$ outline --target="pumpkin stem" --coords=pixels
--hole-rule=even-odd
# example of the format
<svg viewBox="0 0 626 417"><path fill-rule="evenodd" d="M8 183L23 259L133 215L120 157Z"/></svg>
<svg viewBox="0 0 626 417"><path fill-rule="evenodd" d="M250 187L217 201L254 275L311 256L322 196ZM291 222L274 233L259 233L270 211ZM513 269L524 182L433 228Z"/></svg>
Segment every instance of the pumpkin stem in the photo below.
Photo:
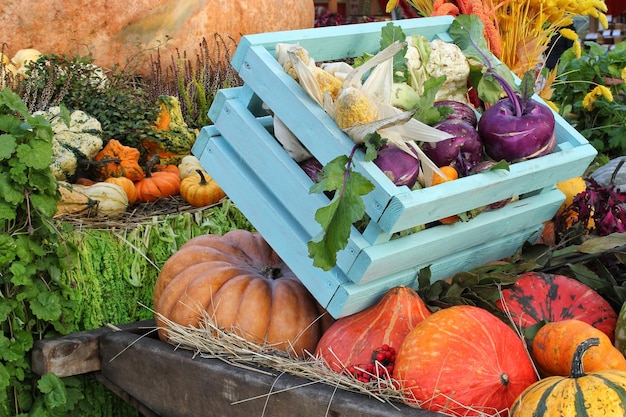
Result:
<svg viewBox="0 0 626 417"><path fill-rule="evenodd" d="M146 163L146 167L145 174L146 178L150 178L154 167L156 165L160 162L160 155L156 154L149 158L149 159Z"/></svg>
<svg viewBox="0 0 626 417"><path fill-rule="evenodd" d="M259 271L262 275L269 279L277 279L281 277L282 277L282 272L280 268L268 266L268 267L263 268L263 270Z"/></svg>
<svg viewBox="0 0 626 417"><path fill-rule="evenodd" d="M207 185L208 183L201 169L196 169L196 171L199 175L200 176L200 180L199 185Z"/></svg>
<svg viewBox="0 0 626 417"><path fill-rule="evenodd" d="M503 372L500 376L500 381L502 385L503 386L505 387L509 385L510 380L508 376L508 374L504 373Z"/></svg>
<svg viewBox="0 0 626 417"><path fill-rule="evenodd" d="M588 350L590 348L594 346L599 346L600 342L599 338L589 338L581 342L577 347L573 357L570 378L577 378L581 377L585 375L584 371L583 362L582 360L584 355Z"/></svg>

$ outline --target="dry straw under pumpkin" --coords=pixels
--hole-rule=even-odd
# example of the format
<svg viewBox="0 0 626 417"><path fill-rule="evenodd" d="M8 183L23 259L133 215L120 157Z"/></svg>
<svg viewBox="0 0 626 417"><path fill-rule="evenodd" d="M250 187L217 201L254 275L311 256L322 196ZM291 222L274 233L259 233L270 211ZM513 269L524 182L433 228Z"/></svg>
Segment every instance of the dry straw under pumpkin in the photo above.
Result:
<svg viewBox="0 0 626 417"><path fill-rule="evenodd" d="M307 385L313 383L323 383L339 389L362 394L388 404L391 408L400 403L415 408L419 408L430 400L423 402L410 402L395 380L385 379L385 375L374 375L370 383L362 383L353 376L332 371L321 359L311 354L306 360L298 359L296 355L280 351L269 345L262 345L248 341L234 332L218 328L205 311L204 316L199 322L198 327L180 325L157 313L159 321L165 324L159 328L167 331L170 343L178 349L184 349L194 352L194 357L214 359L219 359L233 366L250 371L265 373L279 378L286 373L310 381ZM483 417L502 417L502 413L495 410L479 410L464 406L475 415ZM262 396L269 400L270 396L279 393L270 391ZM238 400L232 404L258 399L259 397ZM453 398L445 398L451 405L456 403ZM456 414L446 414L444 410L441 414L460 417ZM296 389L300 386L295 386L290 389ZM263 412L259 417L265 417Z"/></svg>

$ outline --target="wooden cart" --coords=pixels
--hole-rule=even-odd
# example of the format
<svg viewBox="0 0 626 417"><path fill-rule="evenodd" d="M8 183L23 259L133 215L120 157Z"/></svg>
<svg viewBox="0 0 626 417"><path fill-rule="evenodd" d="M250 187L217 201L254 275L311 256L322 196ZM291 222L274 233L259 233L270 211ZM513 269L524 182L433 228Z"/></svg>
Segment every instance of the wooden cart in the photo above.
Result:
<svg viewBox="0 0 626 417"><path fill-rule="evenodd" d="M359 393L337 389L331 385L307 380L267 369L238 367L219 359L203 358L188 350L178 349L159 340L154 333L155 323L151 320L124 325L119 328L107 327L36 342L32 353L33 371L41 376L50 371L61 377L83 374L88 374L138 410L143 416L202 417L327 417L359 416L364 417L442 417L442 414L398 404L389 404Z"/></svg>

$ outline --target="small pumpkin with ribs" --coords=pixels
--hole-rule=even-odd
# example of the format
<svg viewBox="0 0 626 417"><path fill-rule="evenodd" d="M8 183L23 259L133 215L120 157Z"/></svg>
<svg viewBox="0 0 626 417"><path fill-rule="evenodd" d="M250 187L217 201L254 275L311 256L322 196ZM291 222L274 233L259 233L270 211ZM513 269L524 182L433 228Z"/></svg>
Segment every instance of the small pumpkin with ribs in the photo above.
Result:
<svg viewBox="0 0 626 417"><path fill-rule="evenodd" d="M589 349L600 344L598 338L589 338L579 343L576 347L572 360L569 376L553 376L544 378L533 384L521 393L512 405L509 413L509 417L549 417L553 416L568 417L622 417L626 415L626 371L620 370L588 371L584 368L583 360Z"/></svg>
<svg viewBox="0 0 626 417"><path fill-rule="evenodd" d="M329 320L327 315L292 271L280 258L259 233L236 229L223 235L209 234L196 237L186 243L166 261L158 277L154 291L154 307L161 340L169 341L165 319L183 326L198 327L203 320L212 319L216 326L235 333L250 341L302 357L313 352Z"/></svg>

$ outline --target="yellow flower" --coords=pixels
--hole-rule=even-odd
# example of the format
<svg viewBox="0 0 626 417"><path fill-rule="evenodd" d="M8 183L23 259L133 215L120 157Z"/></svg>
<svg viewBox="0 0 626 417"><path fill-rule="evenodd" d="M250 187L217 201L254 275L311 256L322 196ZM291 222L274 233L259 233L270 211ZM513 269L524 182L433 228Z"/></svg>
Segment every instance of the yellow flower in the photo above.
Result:
<svg viewBox="0 0 626 417"><path fill-rule="evenodd" d="M397 7L399 0L390 0L387 2L386 9L386 13L391 13L392 10Z"/></svg>
<svg viewBox="0 0 626 417"><path fill-rule="evenodd" d="M575 55L576 58L580 58L582 54L582 48L579 40L578 39L574 41L573 46L574 51Z"/></svg>
<svg viewBox="0 0 626 417"><path fill-rule="evenodd" d="M626 83L626 67L624 67L621 72L621 77Z"/></svg>
<svg viewBox="0 0 626 417"><path fill-rule="evenodd" d="M613 97L612 93L608 87L600 85L598 85L590 92L584 97L582 103L584 108L588 111L592 111L594 106L594 102L601 96L605 98L605 99L609 101L613 101Z"/></svg>
<svg viewBox="0 0 626 417"><path fill-rule="evenodd" d="M590 92L583 98L583 102L582 103L584 108L588 111L592 111L593 109L593 104L596 100L596 96L594 93L595 90Z"/></svg>
<svg viewBox="0 0 626 417"><path fill-rule="evenodd" d="M595 88L600 90L600 94L607 100L611 102L613 101L613 96L611 91L608 87L601 85L600 85Z"/></svg>
<svg viewBox="0 0 626 417"><path fill-rule="evenodd" d="M573 41L578 41L578 35L574 30L567 28L563 28L559 30L560 35L564 37L566 39Z"/></svg>
<svg viewBox="0 0 626 417"><path fill-rule="evenodd" d="M603 13L599 13L598 18L599 22L603 28L607 29L609 26L607 18L605 14Z"/></svg>

